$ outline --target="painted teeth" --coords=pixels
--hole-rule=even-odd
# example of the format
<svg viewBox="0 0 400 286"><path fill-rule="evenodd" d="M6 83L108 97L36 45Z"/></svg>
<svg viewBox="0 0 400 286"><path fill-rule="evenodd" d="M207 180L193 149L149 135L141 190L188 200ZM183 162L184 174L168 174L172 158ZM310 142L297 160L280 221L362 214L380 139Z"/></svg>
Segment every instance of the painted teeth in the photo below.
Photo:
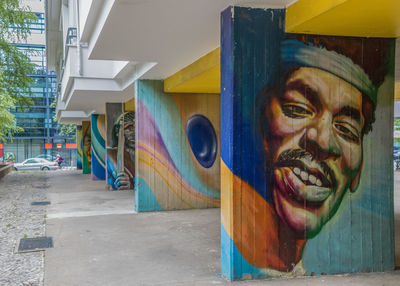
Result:
<svg viewBox="0 0 400 286"><path fill-rule="evenodd" d="M322 183L320 179L319 179L315 176L311 174L309 174L305 171L300 170L300 168L294 166L293 171L296 175L300 177L303 182L307 182L307 181L316 186L321 187L322 185Z"/></svg>
<svg viewBox="0 0 400 286"><path fill-rule="evenodd" d="M310 183L315 184L316 184L317 178L313 175L309 175L309 179Z"/></svg>
<svg viewBox="0 0 400 286"><path fill-rule="evenodd" d="M309 178L309 176L307 172L303 171L301 171L300 176L303 181L307 181Z"/></svg>

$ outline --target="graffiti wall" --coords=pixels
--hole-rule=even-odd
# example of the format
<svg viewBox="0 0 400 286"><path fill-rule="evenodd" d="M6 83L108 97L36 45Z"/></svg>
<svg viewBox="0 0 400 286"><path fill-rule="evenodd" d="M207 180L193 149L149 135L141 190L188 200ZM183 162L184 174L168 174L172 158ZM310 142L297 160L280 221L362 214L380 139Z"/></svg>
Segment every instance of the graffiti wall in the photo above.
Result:
<svg viewBox="0 0 400 286"><path fill-rule="evenodd" d="M105 115L93 114L91 116L91 162L92 180L105 180L106 175L105 166Z"/></svg>
<svg viewBox="0 0 400 286"><path fill-rule="evenodd" d="M394 269L393 196L392 130L393 114L393 64L394 40L288 34L284 34L284 10L230 8L222 13L221 78L221 199L221 247L222 273L230 279L356 272L381 271Z"/></svg>
<svg viewBox="0 0 400 286"><path fill-rule="evenodd" d="M219 133L220 120L219 103L219 95L211 94L164 94L162 81L141 80L136 83L136 100L135 104L136 112L136 157L135 202L137 211L165 210L214 207L219 206L220 199Z"/></svg>
<svg viewBox="0 0 400 286"><path fill-rule="evenodd" d="M82 170L83 174L91 174L91 130L90 121L83 121L82 124L82 141L81 139L82 145Z"/></svg>
<svg viewBox="0 0 400 286"><path fill-rule="evenodd" d="M107 184L112 190L127 189L133 189L134 169L135 143L135 128L134 111L125 111L124 104L122 103L106 103L106 128L107 132L106 143L107 154L106 158L107 164Z"/></svg>
<svg viewBox="0 0 400 286"><path fill-rule="evenodd" d="M76 133L77 151L77 169L82 169L82 126L78 125L77 125L76 129Z"/></svg>

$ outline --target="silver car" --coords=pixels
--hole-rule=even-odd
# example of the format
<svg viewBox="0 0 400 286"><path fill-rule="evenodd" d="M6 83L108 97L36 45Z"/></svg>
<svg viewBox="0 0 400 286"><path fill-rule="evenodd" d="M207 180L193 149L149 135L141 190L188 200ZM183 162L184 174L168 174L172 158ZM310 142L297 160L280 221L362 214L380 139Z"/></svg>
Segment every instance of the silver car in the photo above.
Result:
<svg viewBox="0 0 400 286"><path fill-rule="evenodd" d="M42 158L29 158L31 159L27 159L21 163L16 163L14 164L14 168L16 171L21 170L53 170L58 169L58 165L57 162L52 162Z"/></svg>

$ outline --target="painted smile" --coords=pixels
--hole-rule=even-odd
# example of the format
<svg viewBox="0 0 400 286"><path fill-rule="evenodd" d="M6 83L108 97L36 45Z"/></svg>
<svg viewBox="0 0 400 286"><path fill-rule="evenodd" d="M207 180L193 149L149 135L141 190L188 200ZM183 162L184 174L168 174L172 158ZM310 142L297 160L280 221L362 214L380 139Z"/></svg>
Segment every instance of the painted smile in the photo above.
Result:
<svg viewBox="0 0 400 286"><path fill-rule="evenodd" d="M307 166L302 160L289 160L291 161L280 162L274 169L275 182L281 194L289 200L297 202L303 206L312 207L318 207L333 193L334 179L333 175L328 173L323 172L321 167L316 165L312 167Z"/></svg>

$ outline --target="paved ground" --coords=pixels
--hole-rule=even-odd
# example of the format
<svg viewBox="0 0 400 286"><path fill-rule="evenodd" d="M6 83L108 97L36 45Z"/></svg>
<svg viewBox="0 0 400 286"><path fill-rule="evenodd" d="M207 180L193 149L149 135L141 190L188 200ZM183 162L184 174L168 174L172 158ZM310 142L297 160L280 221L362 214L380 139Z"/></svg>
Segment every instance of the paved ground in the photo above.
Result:
<svg viewBox="0 0 400 286"><path fill-rule="evenodd" d="M32 207L28 204L32 199L50 200L52 205L41 208L42 213L36 213L43 218L43 211L47 209L46 235L54 237L54 248L45 251L44 284L50 286L57 285L201 285L230 284L220 276L219 209L146 213L135 213L133 209L133 193L129 191L108 192L104 186L104 181L92 181L89 175L83 175L78 171L60 170L55 172L21 173L14 173L7 176L0 185L0 200L3 208L6 201L13 202L13 195L20 193L15 198L27 197L24 203L18 204L19 208L26 208L28 214ZM282 280L264 280L233 282L240 285L400 285L400 270L388 273L360 274L356 275L311 277ZM16 262L8 263L17 266L5 268L1 259L0 285L43 285L43 264L27 264ZM11 240L9 231L5 234L10 242L7 247L1 244L2 252L11 252L14 257L23 257L14 253L15 243L25 233L29 236L43 235L41 231L29 232L24 230L14 233ZM396 227L400 225L400 171L394 179L398 182L395 195ZM25 225L35 225L35 216L25 214L21 218L21 227ZM4 192L2 186L15 188L21 182L25 184L20 190L12 193L8 191ZM14 217L3 212L1 216L1 229L6 229L4 217ZM33 187L40 182L50 187L42 190ZM400 246L400 229L396 228L396 245ZM40 263L44 253L37 252L30 255L37 255ZM400 262L400 247L398 247L396 257ZM13 269L17 269L15 275L19 280L13 280ZM32 270L36 281L30 278Z"/></svg>
<svg viewBox="0 0 400 286"><path fill-rule="evenodd" d="M43 188L36 188L47 184L47 177L45 173L16 173L14 172L7 175L4 179L0 181L0 285L43 285L44 259L44 252L38 252L18 253L18 247L20 239L27 237L35 237L44 236L45 230L46 211L44 206L32 206L30 202L37 201L42 201L46 200L46 194Z"/></svg>

